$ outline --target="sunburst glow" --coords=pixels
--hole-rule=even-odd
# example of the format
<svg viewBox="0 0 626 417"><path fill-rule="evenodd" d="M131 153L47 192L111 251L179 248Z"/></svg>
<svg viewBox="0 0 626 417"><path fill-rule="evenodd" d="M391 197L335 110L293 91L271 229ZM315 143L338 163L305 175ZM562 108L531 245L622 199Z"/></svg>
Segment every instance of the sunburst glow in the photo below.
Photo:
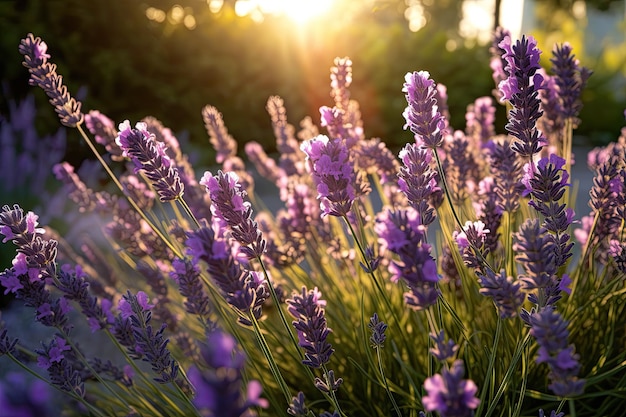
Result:
<svg viewBox="0 0 626 417"><path fill-rule="evenodd" d="M240 10L246 9L247 13L243 12L237 14L250 14L254 11L259 11L264 15L280 15L285 16L298 23L304 23L311 19L321 15L328 11L335 0L238 0L236 6L242 3Z"/></svg>

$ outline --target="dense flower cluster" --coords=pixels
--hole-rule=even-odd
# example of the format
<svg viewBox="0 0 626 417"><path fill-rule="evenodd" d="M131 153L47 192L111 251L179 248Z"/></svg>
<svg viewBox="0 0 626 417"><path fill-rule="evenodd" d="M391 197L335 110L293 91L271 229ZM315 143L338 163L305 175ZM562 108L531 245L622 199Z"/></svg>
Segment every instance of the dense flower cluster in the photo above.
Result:
<svg viewBox="0 0 626 417"><path fill-rule="evenodd" d="M508 74L508 78L502 81L498 86L502 94L502 100L507 100L514 106L509 113L509 121L506 126L506 130L517 139L511 148L524 158L530 158L542 149L545 139L536 127L537 120L541 117L543 113L540 108L539 91L543 82L543 77L536 71L540 69L539 60L540 51L534 38L524 36L514 43L507 35L499 45L505 52L503 57L507 64L503 70Z"/></svg>
<svg viewBox="0 0 626 417"><path fill-rule="evenodd" d="M346 216L351 209L355 196L353 167L349 159L347 147L341 139L331 139L323 134L317 137L302 143L301 149L307 156L307 167L312 176L317 189L320 206L323 215L329 215L341 217Z"/></svg>
<svg viewBox="0 0 626 417"><path fill-rule="evenodd" d="M442 145L447 121L441 114L438 108L436 96L437 90L434 82L427 71L421 71L406 74L403 89L408 105L403 114L406 120L405 129L408 128L415 134L416 143L434 149Z"/></svg>
<svg viewBox="0 0 626 417"><path fill-rule="evenodd" d="M447 89L424 71L407 73L402 90L408 103L403 115L415 141L395 155L380 138L366 138L358 103L351 98L352 60L338 57L331 69L331 105L321 107L317 122L305 117L298 130L288 122L283 99L275 95L266 101L280 158L272 158L258 143L248 142L244 150L260 174L276 186L279 197L264 207L254 189L255 184L217 108L206 106L201 113L221 170L205 173L200 181L174 134L156 119L148 116L133 129L126 121L116 130L112 121L95 110L85 115L85 126L107 153L102 156L81 127L79 131L120 190L94 191L88 170L75 171L67 162L55 165L54 174L63 185L59 195L70 198L88 218L87 233L69 220L64 234L40 227L38 217L17 205L0 209L0 234L17 248L11 266L0 273L3 294L27 307L35 322L31 333L20 330L18 319L0 323L0 410L42 410L36 399L6 390L5 360L67 394L60 406L78 415L256 416L259 408L269 407L267 414L305 417L402 416L544 415L545 408L581 415L619 415L626 355L620 347L626 338L622 319L626 274L626 127L619 141L592 153L587 160L595 176L590 196L591 211L578 230L569 199L572 135L580 108L580 93L590 73L578 64L568 44L555 48L551 76L540 67L536 40L525 36L515 43L505 29L495 33L491 64L499 87L494 97L511 105L506 135L496 136L494 99L482 96L467 108L465 130L450 126ZM33 82L47 90L65 126L77 126L83 118L77 103L67 95L43 42L29 34L20 47ZM571 234L584 244L577 258ZM105 236L96 235L94 224L100 225Z"/></svg>

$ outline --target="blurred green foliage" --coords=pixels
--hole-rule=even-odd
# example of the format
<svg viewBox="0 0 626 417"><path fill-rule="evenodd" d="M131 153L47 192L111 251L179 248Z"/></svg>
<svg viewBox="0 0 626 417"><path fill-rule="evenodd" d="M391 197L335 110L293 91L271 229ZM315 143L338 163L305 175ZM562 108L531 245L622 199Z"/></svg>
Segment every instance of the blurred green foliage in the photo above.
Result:
<svg viewBox="0 0 626 417"><path fill-rule="evenodd" d="M253 139L272 151L274 142L269 118L265 111L266 100L272 95L284 97L290 122L296 126L307 115L319 122L318 106L333 104L329 95L329 69L335 57L352 57L354 71L352 95L360 102L367 136L381 138L392 146L401 146L411 135L402 131L405 101L401 89L406 71L428 70L436 81L447 86L452 126L463 129L465 108L479 96L490 95L493 85L490 68L488 46L465 45L455 32L460 10L458 1L433 2L430 23L417 33L410 32L403 16L405 1L358 2L343 0L344 11L331 19L319 20L304 30L283 18L269 16L261 24L236 16L229 1L217 15L210 12L206 1L138 0L15 0L0 2L0 54L0 79L10 80L10 95L23 96L31 89L16 46L29 31L47 41L52 59L73 95L83 86L87 90L83 110L98 109L118 123L128 118L132 123L148 115L156 117L175 132L189 131L193 148L209 149L200 113L203 105L212 104L220 110L231 133L241 144ZM619 131L624 104L611 99L610 91L603 90L603 76L596 71L587 97L603 102L601 113L595 103L591 108L592 116L584 115L578 134L588 135L597 130L614 139ZM153 6L167 11L178 2L195 16L196 26L192 31L181 24L151 22L146 16L146 8ZM51 131L57 126L52 109L42 113L40 124ZM445 48L454 37L459 47L451 52ZM499 129L503 132L504 116L500 110L498 119ZM75 137L74 153L82 153L80 142ZM200 162L210 162L207 151ZM37 99L45 106L42 92ZM544 59L549 59L549 51L544 51Z"/></svg>

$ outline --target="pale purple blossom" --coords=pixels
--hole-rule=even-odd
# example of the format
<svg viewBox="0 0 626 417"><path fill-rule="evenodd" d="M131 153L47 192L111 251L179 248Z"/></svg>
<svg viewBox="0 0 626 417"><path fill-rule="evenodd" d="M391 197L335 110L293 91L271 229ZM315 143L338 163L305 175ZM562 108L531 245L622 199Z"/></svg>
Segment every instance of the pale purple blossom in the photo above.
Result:
<svg viewBox="0 0 626 417"><path fill-rule="evenodd" d="M320 135L302 143L301 149L306 155L307 167L313 178L318 194L322 216L330 215L341 217L346 216L351 208L356 195L354 186L355 178L353 166L350 160L346 146L341 139L330 139L324 135Z"/></svg>
<svg viewBox="0 0 626 417"><path fill-rule="evenodd" d="M477 391L477 386L472 380L462 379L465 371L462 360L456 360L449 369L443 369L442 372L426 379L424 383L424 388L428 394L421 398L426 411L437 411L441 417L469 417L473 415L473 410L478 407L480 401L475 395Z"/></svg>
<svg viewBox="0 0 626 417"><path fill-rule="evenodd" d="M435 149L443 144L444 133L446 128L446 121L439 111L436 98L437 94L435 83L430 77L429 71L420 71L419 72L407 73L405 77L405 82L402 90L405 94L408 105L403 113L406 123L403 128L409 128L415 134L416 142L424 145L429 148Z"/></svg>

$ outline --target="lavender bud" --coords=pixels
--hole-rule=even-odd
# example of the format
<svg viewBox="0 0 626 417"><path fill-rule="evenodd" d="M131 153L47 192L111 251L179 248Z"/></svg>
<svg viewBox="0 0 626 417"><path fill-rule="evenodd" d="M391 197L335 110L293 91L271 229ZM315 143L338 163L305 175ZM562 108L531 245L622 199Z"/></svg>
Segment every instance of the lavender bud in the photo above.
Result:
<svg viewBox="0 0 626 417"><path fill-rule="evenodd" d="M379 320L377 313L373 313L375 314L370 318L370 322L368 323L368 327L372 333L370 337L370 343L373 348L382 348L386 339L385 333L388 326L383 322Z"/></svg>
<svg viewBox="0 0 626 417"><path fill-rule="evenodd" d="M505 70L508 74L508 78L499 84L499 88L503 96L503 100L509 100L513 107L509 113L509 121L506 126L506 130L517 139L512 146L513 150L523 157L528 158L540 151L545 140L541 133L536 128L536 122L543 114L540 108L540 100L537 96L543 82L543 77L536 72L540 68L539 61L539 56L541 52L537 47L537 42L532 36L527 38L522 35L522 39L513 44L511 38L507 36L498 46L506 51L503 57L507 63Z"/></svg>
<svg viewBox="0 0 626 417"><path fill-rule="evenodd" d="M202 111L202 115L205 125L205 126L210 138L210 142L217 152L216 161L221 164L230 157L236 156L237 146L237 142L230 136L222 118L222 114L213 106L205 106Z"/></svg>
<svg viewBox="0 0 626 417"><path fill-rule="evenodd" d="M41 87L48 96L50 102L54 107L60 119L61 124L67 127L75 127L83 122L83 115L80 110L82 104L71 97L63 83L62 77L56 73L56 65L48 62L47 45L38 37L35 38L30 32L26 38L22 39L19 46L19 51L24 57L24 66L27 67L31 75L29 83Z"/></svg>
<svg viewBox="0 0 626 417"><path fill-rule="evenodd" d="M152 183L160 197L161 202L171 201L182 197L184 189L179 177L177 168L173 164L170 158L166 155L163 143L154 141L155 136L147 131L146 123L137 122L135 129L131 129L128 119L119 125L119 134L115 141L123 151L123 155L129 157L135 165L135 172L143 170L146 176Z"/></svg>
<svg viewBox="0 0 626 417"><path fill-rule="evenodd" d="M292 322L298 333L299 344L305 351L305 358L302 363L313 368L319 368L330 360L330 357L334 351L331 344L326 339L332 330L327 325L324 308L326 301L321 299L321 294L317 288L307 291L306 287L303 287L301 294L295 293L287 301L289 312L296 320Z"/></svg>
<svg viewBox="0 0 626 417"><path fill-rule="evenodd" d="M436 98L437 92L434 81L428 77L431 77L428 71L418 71L420 72L407 73L405 77L405 82L402 90L405 94L408 105L403 114L406 120L405 129L408 127L415 135L417 143L433 149L440 147L443 143L444 132L447 124L445 119L439 111Z"/></svg>
<svg viewBox="0 0 626 417"><path fill-rule="evenodd" d="M470 416L473 409L477 408L480 402L475 396L477 389L476 384L471 380L466 380L462 379L465 371L462 360L456 360L449 369L443 369L442 372L426 379L424 385L427 395L422 398L422 402L426 411L437 411L441 417L451 417Z"/></svg>

